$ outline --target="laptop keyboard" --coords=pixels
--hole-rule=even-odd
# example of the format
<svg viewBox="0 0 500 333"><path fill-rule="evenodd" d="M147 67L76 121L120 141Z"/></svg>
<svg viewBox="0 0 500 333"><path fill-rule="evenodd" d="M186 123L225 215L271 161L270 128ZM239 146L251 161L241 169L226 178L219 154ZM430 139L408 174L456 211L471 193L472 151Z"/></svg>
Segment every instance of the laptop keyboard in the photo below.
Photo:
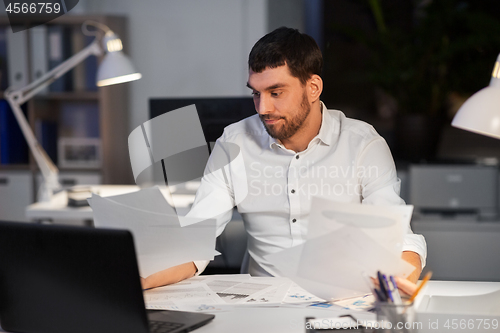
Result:
<svg viewBox="0 0 500 333"><path fill-rule="evenodd" d="M150 332L153 333L164 333L171 332L185 325L183 324L173 322L153 321L149 321L150 327Z"/></svg>

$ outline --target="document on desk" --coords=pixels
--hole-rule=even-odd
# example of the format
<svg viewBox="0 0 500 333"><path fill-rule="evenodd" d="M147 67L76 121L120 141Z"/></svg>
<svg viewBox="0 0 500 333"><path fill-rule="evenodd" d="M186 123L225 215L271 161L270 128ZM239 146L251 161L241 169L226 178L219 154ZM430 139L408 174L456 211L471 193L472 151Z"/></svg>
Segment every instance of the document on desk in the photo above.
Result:
<svg viewBox="0 0 500 333"><path fill-rule="evenodd" d="M185 310L187 306L191 309L198 306L215 305L225 304L225 302L213 291L204 284L200 283L201 284L185 285L173 285L151 289L144 291L144 299L147 309L178 310Z"/></svg>
<svg viewBox="0 0 500 333"><path fill-rule="evenodd" d="M280 306L285 298L290 287L293 283L290 279L286 278L260 277L252 277L248 275L212 275L194 277L171 286L152 289L144 292L144 297L147 309L164 309L203 312L226 311L235 306Z"/></svg>
<svg viewBox="0 0 500 333"><path fill-rule="evenodd" d="M95 227L100 227L124 229L130 230L133 235L138 259L138 263L141 276L145 277L159 271L176 265L195 260L212 260L215 253L215 239L216 235L215 220L197 221L189 226L181 227L179 220L173 209L166 201L159 188L150 188L122 195L104 198L94 194L90 200L90 204L93 211Z"/></svg>
<svg viewBox="0 0 500 333"><path fill-rule="evenodd" d="M375 276L378 270L391 275L407 276L414 270L413 266L401 259L401 254L404 234L407 230L413 206L376 206L353 204L342 204L321 198L313 198L310 212L307 240L302 244L265 257L282 275L289 277L306 290L319 297L329 300L335 300L359 296L371 292L362 275Z"/></svg>

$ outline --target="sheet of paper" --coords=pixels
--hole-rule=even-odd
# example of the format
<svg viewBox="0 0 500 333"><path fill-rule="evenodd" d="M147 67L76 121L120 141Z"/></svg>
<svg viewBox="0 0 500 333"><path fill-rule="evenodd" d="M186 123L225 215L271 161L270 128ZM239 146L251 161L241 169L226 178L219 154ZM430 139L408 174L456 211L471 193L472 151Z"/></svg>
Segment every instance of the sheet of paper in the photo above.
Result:
<svg viewBox="0 0 500 333"><path fill-rule="evenodd" d="M373 309L375 305L375 297L371 293L359 297L351 298L333 302L332 303L339 306L344 310L367 311Z"/></svg>
<svg viewBox="0 0 500 333"><path fill-rule="evenodd" d="M243 303L240 305L257 306L276 306L282 304L285 298L290 287L293 283L290 279L286 278L272 277L253 277L251 281L258 281L259 283L263 283L270 284L271 286L253 294Z"/></svg>
<svg viewBox="0 0 500 333"><path fill-rule="evenodd" d="M227 303L230 304L242 304L249 300L257 293L266 290L274 285L268 281L259 281L254 278L243 280L233 279L235 280L217 278L219 279L212 279L205 281L208 287L213 291Z"/></svg>
<svg viewBox="0 0 500 333"><path fill-rule="evenodd" d="M371 206L366 212L363 205L348 205L334 204L329 200L314 198L309 223L309 233L306 242L298 246L267 256L265 258L275 266L280 275L289 277L306 290L319 297L329 300L341 299L361 296L370 292L362 274L374 276L379 269L386 274L397 275L404 277L413 271L414 267L401 259L401 251L403 232L411 215L411 207L393 209L387 206L387 213L382 206Z"/></svg>
<svg viewBox="0 0 500 333"><path fill-rule="evenodd" d="M159 309L180 310L198 308L200 312L204 305L205 309L210 305L224 304L224 302L216 293L211 290L204 284L198 284L194 285L182 285L184 286L174 285L156 288L144 291L144 301L147 309Z"/></svg>
<svg viewBox="0 0 500 333"><path fill-rule="evenodd" d="M310 293L295 283L292 283L283 301L284 305L302 305L307 306L312 303L319 302L323 302L324 300Z"/></svg>
<svg viewBox="0 0 500 333"><path fill-rule="evenodd" d="M93 210L95 226L130 230L134 237L140 273L143 278L164 269L183 263L195 260L213 260L215 249L215 220L208 220L195 223L185 227L181 227L177 216L166 214L171 208L165 200L159 189L147 189L120 196L104 198L94 194L90 202Z"/></svg>
<svg viewBox="0 0 500 333"><path fill-rule="evenodd" d="M355 227L364 232L370 237L383 246L397 254L401 253L403 244L402 240L408 229L413 210L413 205L371 205L349 204L335 202L324 198L314 197L311 204L311 211L309 219L308 232L307 239L312 239L337 230L345 226L350 226Z"/></svg>

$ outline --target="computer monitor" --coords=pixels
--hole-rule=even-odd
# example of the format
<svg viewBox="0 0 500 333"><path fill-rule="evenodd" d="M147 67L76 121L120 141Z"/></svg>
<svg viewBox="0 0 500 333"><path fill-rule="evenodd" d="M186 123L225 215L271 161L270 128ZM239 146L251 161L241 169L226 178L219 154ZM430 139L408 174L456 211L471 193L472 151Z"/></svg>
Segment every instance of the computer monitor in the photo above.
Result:
<svg viewBox="0 0 500 333"><path fill-rule="evenodd" d="M215 142L222 134L225 127L235 122L239 121L256 113L252 97L220 97L206 98L200 97L178 98L160 98L151 98L149 102L150 110L150 119L173 110L190 105L195 104L196 106L204 134L207 142Z"/></svg>

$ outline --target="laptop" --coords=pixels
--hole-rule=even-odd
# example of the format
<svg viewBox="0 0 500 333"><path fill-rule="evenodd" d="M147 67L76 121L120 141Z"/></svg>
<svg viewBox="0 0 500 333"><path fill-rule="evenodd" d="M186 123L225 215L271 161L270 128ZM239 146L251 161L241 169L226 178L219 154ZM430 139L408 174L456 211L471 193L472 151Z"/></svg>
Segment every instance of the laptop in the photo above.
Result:
<svg viewBox="0 0 500 333"><path fill-rule="evenodd" d="M44 225L10 222L0 222L0 324L5 331L33 333L103 333L118 332L122 333L175 332L188 332L206 324L215 317L209 314L174 311L146 311L140 281L132 234L125 230L98 229L83 227Z"/></svg>

